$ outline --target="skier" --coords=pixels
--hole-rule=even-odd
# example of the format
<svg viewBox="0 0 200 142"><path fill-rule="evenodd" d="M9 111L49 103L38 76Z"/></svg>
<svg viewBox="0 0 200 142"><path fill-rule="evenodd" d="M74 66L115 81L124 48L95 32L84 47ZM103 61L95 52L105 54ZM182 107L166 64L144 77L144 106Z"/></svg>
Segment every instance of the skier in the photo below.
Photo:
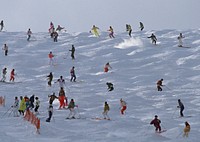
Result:
<svg viewBox="0 0 200 142"><path fill-rule="evenodd" d="M152 35L147 38L151 38L152 42L152 44L155 44L156 45L157 38L156 37L152 32Z"/></svg>
<svg viewBox="0 0 200 142"><path fill-rule="evenodd" d="M55 95L55 92L52 93L54 94L47 96L50 98L49 101L49 105L53 105L53 101L56 99L60 99Z"/></svg>
<svg viewBox="0 0 200 142"><path fill-rule="evenodd" d="M7 70L7 68L4 68L2 72L2 77L1 81L4 82L5 82L6 78Z"/></svg>
<svg viewBox="0 0 200 142"><path fill-rule="evenodd" d="M74 54L75 53L75 49L74 45L72 45L72 49L68 51L71 51L71 55L72 59L75 59Z"/></svg>
<svg viewBox="0 0 200 142"><path fill-rule="evenodd" d="M155 130L157 133L159 129L159 132L161 132L161 126L160 125L161 121L159 120L157 115L155 115L155 117L150 123L151 126L153 123L156 129Z"/></svg>
<svg viewBox="0 0 200 142"><path fill-rule="evenodd" d="M144 28L144 26L142 22L140 22L140 30L142 31Z"/></svg>
<svg viewBox="0 0 200 142"><path fill-rule="evenodd" d="M30 100L27 96L23 97L25 98L26 112L29 112L30 108Z"/></svg>
<svg viewBox="0 0 200 142"><path fill-rule="evenodd" d="M94 25L93 26L90 32L92 33L97 37L99 37L99 31L98 33L99 28Z"/></svg>
<svg viewBox="0 0 200 142"><path fill-rule="evenodd" d="M184 106L180 99L178 99L178 104L177 108L180 108L180 117L184 117L183 113L184 107Z"/></svg>
<svg viewBox="0 0 200 142"><path fill-rule="evenodd" d="M108 117L108 113L110 109L110 108L107 102L105 102L104 106L104 110L102 114L103 114L104 118L105 119L110 120L109 115Z"/></svg>
<svg viewBox="0 0 200 142"><path fill-rule="evenodd" d="M8 47L5 43L3 49L5 52L5 56L7 56L8 52Z"/></svg>
<svg viewBox="0 0 200 142"><path fill-rule="evenodd" d="M58 34L59 33L55 31L52 33L53 35L54 42L57 42Z"/></svg>
<svg viewBox="0 0 200 142"><path fill-rule="evenodd" d="M51 51L48 55L49 59L49 65L54 65L54 61L53 60L54 56L52 52Z"/></svg>
<svg viewBox="0 0 200 142"><path fill-rule="evenodd" d="M70 71L71 77L70 81L72 82L72 79L75 83L76 81L76 77L74 67L75 69L74 65Z"/></svg>
<svg viewBox="0 0 200 142"><path fill-rule="evenodd" d="M64 108L65 108L65 101L64 103L65 99L65 92L63 88L61 87L60 91L59 92L59 100L60 104L59 109Z"/></svg>
<svg viewBox="0 0 200 142"><path fill-rule="evenodd" d="M60 88L62 88L60 87L64 88L65 82L65 81L61 75L60 78L55 82L53 83L57 83L58 81Z"/></svg>
<svg viewBox="0 0 200 142"><path fill-rule="evenodd" d="M51 105L49 105L48 112L49 117L46 119L46 122L50 122L51 118L53 114L53 106Z"/></svg>
<svg viewBox="0 0 200 142"><path fill-rule="evenodd" d="M54 25L51 21L50 24L49 32L51 35L54 31Z"/></svg>
<svg viewBox="0 0 200 142"><path fill-rule="evenodd" d="M18 114L19 102L18 97L15 97L15 99L14 103L11 107L13 108L13 111L14 117L18 117L19 115Z"/></svg>
<svg viewBox="0 0 200 142"><path fill-rule="evenodd" d="M34 94L30 97L29 102L30 100L30 109L32 110L34 108L34 104L35 96Z"/></svg>
<svg viewBox="0 0 200 142"><path fill-rule="evenodd" d="M59 32L65 28L63 26L62 28L59 24L58 27L57 26L56 31L60 31Z"/></svg>
<svg viewBox="0 0 200 142"><path fill-rule="evenodd" d="M51 71L50 74L46 77L48 77L48 85L51 86L52 84L51 83L53 79L53 75Z"/></svg>
<svg viewBox="0 0 200 142"><path fill-rule="evenodd" d="M126 111L127 105L127 104L121 97L120 101L121 109L121 111L120 111L123 116L125 109Z"/></svg>
<svg viewBox="0 0 200 142"><path fill-rule="evenodd" d="M163 79L161 79L157 81L157 87L158 91L162 91L161 85L162 86L165 86L163 85L162 85Z"/></svg>
<svg viewBox="0 0 200 142"><path fill-rule="evenodd" d="M2 31L4 27L4 23L2 19L0 25L1 26L0 31L1 32Z"/></svg>
<svg viewBox="0 0 200 142"><path fill-rule="evenodd" d="M178 39L179 43L178 47L183 47L183 43L182 40L184 37L181 32L180 34L177 39Z"/></svg>
<svg viewBox="0 0 200 142"><path fill-rule="evenodd" d="M40 102L38 97L35 97L35 101L36 99L35 104L35 110L34 108L35 114L38 114L38 110L40 106Z"/></svg>
<svg viewBox="0 0 200 142"><path fill-rule="evenodd" d="M115 38L114 35L114 31L112 27L110 26L108 31L110 32L109 35L110 38Z"/></svg>
<svg viewBox="0 0 200 142"><path fill-rule="evenodd" d="M21 116L21 114L24 115L24 111L26 110L26 105L25 100L21 95L20 98L21 101L20 102L19 110L18 110L20 114Z"/></svg>
<svg viewBox="0 0 200 142"><path fill-rule="evenodd" d="M186 121L185 123L185 127L183 131L184 131L183 137L188 137L190 131L190 127L191 128L189 123Z"/></svg>
<svg viewBox="0 0 200 142"><path fill-rule="evenodd" d="M108 72L110 67L111 70L112 68L109 63L110 62L107 62L104 68L104 72Z"/></svg>
<svg viewBox="0 0 200 142"><path fill-rule="evenodd" d="M108 88L107 90L110 91L114 90L113 84L110 82L105 83L107 84Z"/></svg>
<svg viewBox="0 0 200 142"><path fill-rule="evenodd" d="M130 24L126 24L126 30L128 33L131 38L132 29Z"/></svg>
<svg viewBox="0 0 200 142"><path fill-rule="evenodd" d="M10 74L10 81L13 81L14 83L15 77L16 73L15 75L15 69L12 69L11 73Z"/></svg>
<svg viewBox="0 0 200 142"><path fill-rule="evenodd" d="M75 107L75 103L73 99L72 98L68 106L69 111L70 109L70 113L69 116L65 119L75 119L75 114L76 114L74 109Z"/></svg>
<svg viewBox="0 0 200 142"><path fill-rule="evenodd" d="M32 33L30 29L30 27L27 32L27 37L28 35L27 41L29 41L31 37Z"/></svg>

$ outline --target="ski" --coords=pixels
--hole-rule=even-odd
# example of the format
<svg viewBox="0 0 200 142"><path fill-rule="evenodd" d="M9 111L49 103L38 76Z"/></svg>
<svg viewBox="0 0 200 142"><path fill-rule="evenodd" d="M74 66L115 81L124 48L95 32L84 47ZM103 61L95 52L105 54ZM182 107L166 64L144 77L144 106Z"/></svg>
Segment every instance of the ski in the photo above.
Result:
<svg viewBox="0 0 200 142"><path fill-rule="evenodd" d="M166 129L164 130L162 130L155 133L159 133L158 134L168 131Z"/></svg>

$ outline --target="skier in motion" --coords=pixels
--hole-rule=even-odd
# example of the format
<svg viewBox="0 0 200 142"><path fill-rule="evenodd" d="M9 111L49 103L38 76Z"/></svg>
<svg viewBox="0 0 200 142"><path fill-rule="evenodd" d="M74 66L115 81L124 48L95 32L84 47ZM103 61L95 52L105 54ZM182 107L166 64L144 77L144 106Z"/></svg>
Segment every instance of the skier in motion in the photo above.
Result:
<svg viewBox="0 0 200 142"><path fill-rule="evenodd" d="M106 89L109 91L115 90L114 89L113 84L111 82L107 82L106 84L108 88Z"/></svg>
<svg viewBox="0 0 200 142"><path fill-rule="evenodd" d="M15 69L12 69L11 73L10 74L10 81L14 82L15 78L16 73L15 75Z"/></svg>
<svg viewBox="0 0 200 142"><path fill-rule="evenodd" d="M151 36L147 37L150 38L151 38L152 42L152 44L155 44L156 45L157 38L156 37L152 32Z"/></svg>
<svg viewBox="0 0 200 142"><path fill-rule="evenodd" d="M0 23L1 28L0 26L0 33L2 31L4 27L4 23L2 19Z"/></svg>
<svg viewBox="0 0 200 142"><path fill-rule="evenodd" d="M4 68L2 72L2 77L1 81L4 82L5 82L6 78L7 70L7 68Z"/></svg>
<svg viewBox="0 0 200 142"><path fill-rule="evenodd" d="M72 82L72 81L76 82L76 78L75 71L74 67L75 69L74 65L70 71L71 77L70 81Z"/></svg>
<svg viewBox="0 0 200 142"><path fill-rule="evenodd" d="M180 117L184 117L183 113L184 107L184 106L180 99L178 99L178 104L177 108L180 108Z"/></svg>
<svg viewBox="0 0 200 142"><path fill-rule="evenodd" d="M142 31L144 28L144 26L142 22L140 22L140 30Z"/></svg>
<svg viewBox="0 0 200 142"><path fill-rule="evenodd" d="M111 67L109 62L108 61L104 67L104 72L108 72L110 68L111 69L113 68Z"/></svg>
<svg viewBox="0 0 200 142"><path fill-rule="evenodd" d="M102 114L103 114L104 118L105 119L110 120L109 115L108 117L108 113L110 109L110 108L107 102L105 102L104 106L104 110Z"/></svg>
<svg viewBox="0 0 200 142"><path fill-rule="evenodd" d="M157 115L155 115L155 117L150 123L150 125L154 125L155 127L155 131L158 132L158 131L161 132L161 126L160 125L161 121L159 120Z"/></svg>
<svg viewBox="0 0 200 142"><path fill-rule="evenodd" d="M131 36L132 38L131 33L132 35L132 29L130 24L126 24L126 30L128 33L130 38Z"/></svg>
<svg viewBox="0 0 200 142"><path fill-rule="evenodd" d="M163 86L162 81L163 83L163 79L161 79L157 81L157 89L158 91L162 91L161 85L162 86Z"/></svg>
<svg viewBox="0 0 200 142"><path fill-rule="evenodd" d="M30 40L32 33L30 29L30 27L27 32L27 37L28 35L27 41L31 41Z"/></svg>
<svg viewBox="0 0 200 142"><path fill-rule="evenodd" d="M114 35L114 31L112 27L113 26L110 26L108 31L110 32L109 35L110 38L115 38Z"/></svg>
<svg viewBox="0 0 200 142"><path fill-rule="evenodd" d="M179 43L178 47L183 47L183 43L182 40L184 37L181 32L180 34L177 39L178 39Z"/></svg>
<svg viewBox="0 0 200 142"><path fill-rule="evenodd" d="M92 33L97 37L99 37L99 31L98 33L99 28L94 25L93 26L90 32L91 33Z"/></svg>
<svg viewBox="0 0 200 142"><path fill-rule="evenodd" d="M72 49L68 51L71 51L71 56L73 60L75 59L74 52L75 54L75 49L74 45L72 45Z"/></svg>
<svg viewBox="0 0 200 142"><path fill-rule="evenodd" d="M4 44L3 50L5 51L5 56L9 55L8 54L8 48L7 44Z"/></svg>

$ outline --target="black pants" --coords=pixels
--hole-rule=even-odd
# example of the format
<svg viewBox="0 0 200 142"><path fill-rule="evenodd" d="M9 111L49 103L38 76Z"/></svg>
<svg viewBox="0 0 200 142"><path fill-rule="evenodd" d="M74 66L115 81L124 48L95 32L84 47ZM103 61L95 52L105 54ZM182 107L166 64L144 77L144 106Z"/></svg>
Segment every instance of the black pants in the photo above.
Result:
<svg viewBox="0 0 200 142"><path fill-rule="evenodd" d="M72 83L72 79L75 83L76 79L76 75L75 75L71 76L70 82L71 81Z"/></svg>
<svg viewBox="0 0 200 142"><path fill-rule="evenodd" d="M39 106L36 106L34 110L35 112L39 112L38 111Z"/></svg>
<svg viewBox="0 0 200 142"><path fill-rule="evenodd" d="M50 122L52 115L53 114L52 111L49 111L49 116L46 120L46 122Z"/></svg>
<svg viewBox="0 0 200 142"><path fill-rule="evenodd" d="M180 108L180 116L183 117L184 116L183 113L184 108Z"/></svg>
<svg viewBox="0 0 200 142"><path fill-rule="evenodd" d="M157 86L158 91L162 91L162 88L159 86Z"/></svg>

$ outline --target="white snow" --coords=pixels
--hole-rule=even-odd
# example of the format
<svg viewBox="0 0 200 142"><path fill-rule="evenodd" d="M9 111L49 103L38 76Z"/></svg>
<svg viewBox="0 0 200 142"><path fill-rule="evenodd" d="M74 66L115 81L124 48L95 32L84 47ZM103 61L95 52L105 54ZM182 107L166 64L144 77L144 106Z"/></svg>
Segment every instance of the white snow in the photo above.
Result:
<svg viewBox="0 0 200 142"><path fill-rule="evenodd" d="M8 67L7 81L9 81L9 73L13 67L17 74L15 84L7 84L0 82L0 96L6 96L6 107L0 107L0 142L61 142L71 141L78 142L162 142L199 142L200 136L200 91L199 87L200 77L199 73L200 67L200 39L200 29L193 30L181 31L186 38L183 40L184 46L191 46L191 48L183 48L177 47L178 44L177 37L180 31L176 30L166 30L154 31L159 43L157 46L153 45L148 37L153 32L151 31L134 32L132 38L128 37L128 33L116 33L116 38L110 40L107 32L102 32L99 38L90 35L90 33L60 33L57 43L54 43L47 33L34 33L30 42L27 42L25 32L0 32L0 45L7 44L9 48L8 57L4 56L3 50L0 56L0 69ZM80 108L75 111L79 113L82 119L68 120L64 119L69 115L69 110L58 110L59 104L58 99L54 103L54 110L53 117L50 123L44 122L48 116L47 108L48 106L48 95L55 91L58 96L59 88L58 83L48 88L46 76L51 72L53 72L55 82L61 75L65 78L66 84L65 90L69 101L72 97ZM41 102L38 116L41 120L41 125L40 134L36 134L36 128L21 117L8 116L10 112L3 116L13 103L15 96L30 96L33 94L37 95ZM168 130L161 134L154 133L154 127L149 124L156 113L162 121L161 127ZM111 108L109 114L111 121L90 119L96 117L102 117L103 105L106 100ZM177 99L181 99L185 106L184 115L189 117L179 118L179 109L177 109ZM188 138L183 138L182 134L185 120L191 124L191 131ZM120 107L119 101L121 97L127 102L128 106L126 114L122 116L119 109ZM70 70L73 65L75 67L78 83L70 83ZM162 92L156 91L156 82L163 77L165 85ZM55 56L55 66L49 66L48 54L51 50ZM75 47L75 61L71 60L69 50L73 43ZM106 82L113 82L115 90L111 92L107 92ZM103 67L109 61L112 67L109 73L103 73Z"/></svg>

